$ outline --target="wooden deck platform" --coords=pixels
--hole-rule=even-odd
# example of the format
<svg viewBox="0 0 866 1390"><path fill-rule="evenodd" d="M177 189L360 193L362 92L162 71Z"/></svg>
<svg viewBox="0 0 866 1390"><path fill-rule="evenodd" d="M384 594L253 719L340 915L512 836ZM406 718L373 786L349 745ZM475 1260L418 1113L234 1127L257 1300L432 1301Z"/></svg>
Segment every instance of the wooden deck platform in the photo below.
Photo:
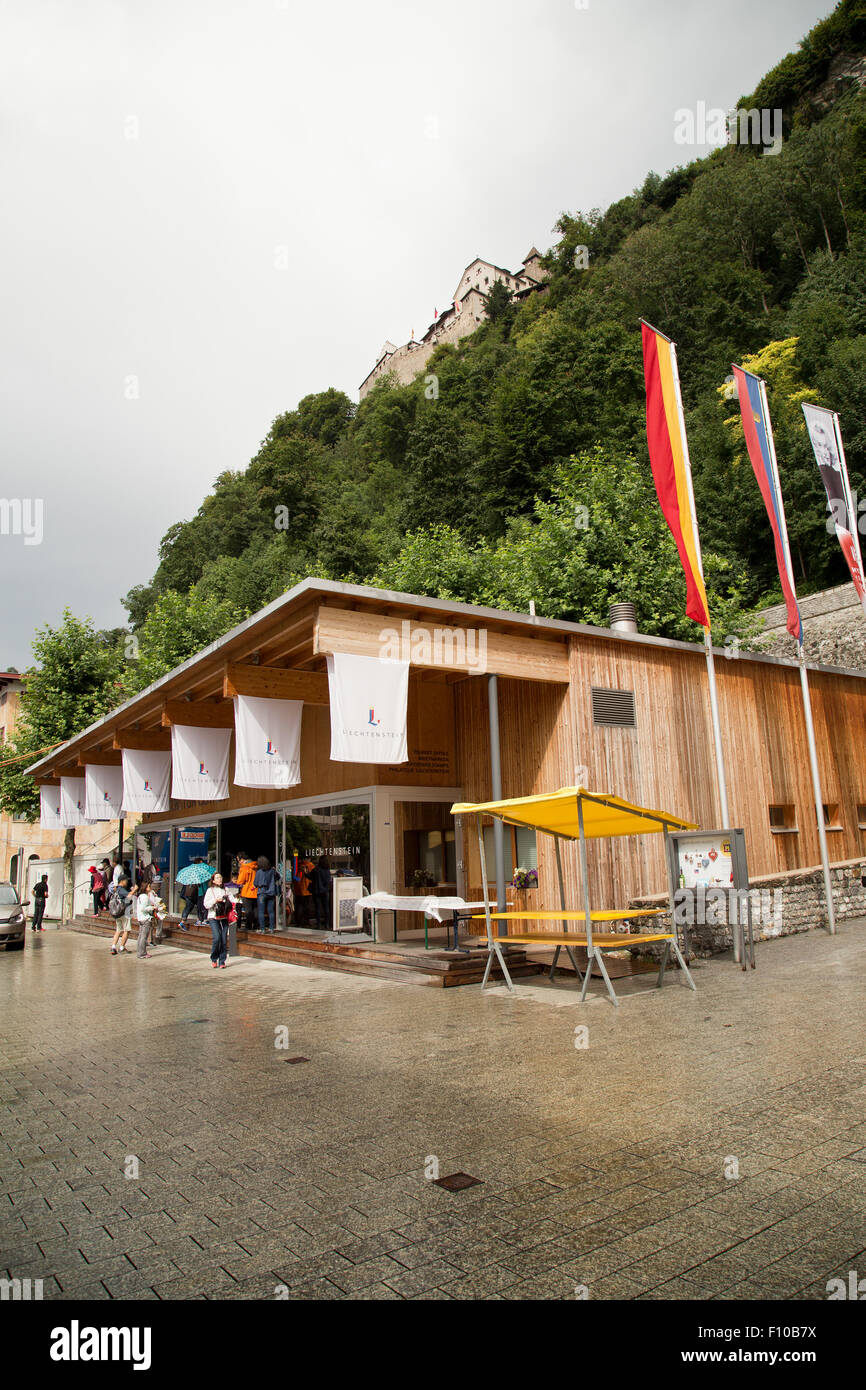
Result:
<svg viewBox="0 0 866 1390"><path fill-rule="evenodd" d="M352 935L335 940L331 934L294 926L285 931L266 936L241 930L237 934L239 955L330 970L345 971L401 982L444 988L481 983L488 952L481 938L460 939L470 948L468 953L434 948L425 951L422 939L399 942L378 941ZM540 941L539 947L516 944L505 947L508 970L516 978L537 975L548 971L554 948ZM168 917L164 927L164 944L209 954L211 947L210 929L196 923L181 931L178 917ZM611 979L657 971L657 964L637 959L608 957L607 968ZM88 913L77 916L71 925L72 929L110 939L115 931L113 919ZM557 975L574 977L573 971L566 957L557 967ZM586 953L578 948L575 955L583 968ZM498 965L494 962L491 974L502 980ZM129 942L135 942L135 926Z"/></svg>
<svg viewBox="0 0 866 1390"><path fill-rule="evenodd" d="M423 941L397 942L373 942L367 938L344 937L339 940L329 939L330 934L302 928L293 928L270 935L237 931L238 953L242 956L367 975L401 982L445 988L481 982L487 958L484 945L470 945L469 953L431 949L425 951ZM181 931L178 917L169 917L164 925L163 944L208 953L211 948L210 928L190 923L188 932ZM506 958L509 972L518 978L541 973L546 967L543 961L529 960L524 947L507 949ZM110 938L114 935L114 922L103 913L97 918L93 913L77 916L70 926L75 930ZM502 979L498 965L494 965L493 974ZM135 942L134 928L128 942Z"/></svg>

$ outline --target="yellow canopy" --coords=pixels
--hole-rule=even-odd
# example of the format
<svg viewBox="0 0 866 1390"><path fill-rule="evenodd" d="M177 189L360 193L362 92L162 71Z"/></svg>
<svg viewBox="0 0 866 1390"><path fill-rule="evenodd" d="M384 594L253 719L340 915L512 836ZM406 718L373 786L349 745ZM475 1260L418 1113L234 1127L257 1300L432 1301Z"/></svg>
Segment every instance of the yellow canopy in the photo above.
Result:
<svg viewBox="0 0 866 1390"><path fill-rule="evenodd" d="M593 792L581 787L567 787L551 793L484 803L455 803L451 809L452 814L486 814L512 825L531 827L544 832L574 839L579 838L578 803L582 805L585 838L592 838L662 832L666 826L671 829L694 830L697 826L669 813L636 805L610 794Z"/></svg>

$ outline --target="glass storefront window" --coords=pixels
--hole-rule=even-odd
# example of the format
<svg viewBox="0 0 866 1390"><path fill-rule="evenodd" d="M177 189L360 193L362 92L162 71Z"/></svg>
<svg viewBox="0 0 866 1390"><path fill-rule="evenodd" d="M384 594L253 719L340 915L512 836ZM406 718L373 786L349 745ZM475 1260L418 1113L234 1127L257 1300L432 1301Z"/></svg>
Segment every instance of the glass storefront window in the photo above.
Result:
<svg viewBox="0 0 866 1390"><path fill-rule="evenodd" d="M449 831L433 830L419 833L419 849L420 867L435 885L456 882L456 865L455 832Z"/></svg>
<svg viewBox="0 0 866 1390"><path fill-rule="evenodd" d="M306 857L313 859L325 857L332 874L360 876L368 887L370 880L370 809L367 803L350 803L342 805L314 808L311 817L317 832L313 842L302 847Z"/></svg>
<svg viewBox="0 0 866 1390"><path fill-rule="evenodd" d="M365 802L314 807L308 814L292 815L286 811L278 838L278 867L283 883L283 897L278 909L287 924L324 930L330 926L334 909L333 880L340 878L359 878L368 891L370 886L370 805ZM330 890L328 880L315 871L324 865L330 873Z"/></svg>
<svg viewBox="0 0 866 1390"><path fill-rule="evenodd" d="M217 867L217 824L180 827L175 831L176 838L175 849L175 881L181 870L196 862L206 863L215 871ZM172 911L181 911L181 900L185 901L182 885L174 881L174 901L172 905Z"/></svg>
<svg viewBox="0 0 866 1390"><path fill-rule="evenodd" d="M456 841L453 817L448 802L394 801L395 862L397 891L457 893Z"/></svg>
<svg viewBox="0 0 866 1390"><path fill-rule="evenodd" d="M135 869L136 879L139 884L143 881L153 881L160 896L168 905L171 886L169 881L171 842L171 830L140 831L136 830L136 862Z"/></svg>

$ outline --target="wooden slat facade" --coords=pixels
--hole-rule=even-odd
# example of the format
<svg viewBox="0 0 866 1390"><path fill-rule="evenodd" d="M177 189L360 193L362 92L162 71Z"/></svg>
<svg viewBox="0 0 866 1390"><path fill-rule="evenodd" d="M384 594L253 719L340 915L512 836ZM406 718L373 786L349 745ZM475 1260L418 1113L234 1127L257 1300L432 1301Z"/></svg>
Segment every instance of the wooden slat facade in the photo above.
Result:
<svg viewBox="0 0 866 1390"><path fill-rule="evenodd" d="M503 797L525 795L579 782L714 828L719 823L715 759L704 653L626 643L601 637L569 641L570 685L558 700L551 688L500 680ZM820 856L798 670L742 657L716 664L731 824L744 827L751 876L818 865ZM866 847L857 806L866 804L866 683L859 677L812 671L810 681L824 802L839 805L842 830L827 830L831 861L857 858ZM662 837L645 836L591 843L588 852L593 901L600 907L620 907L635 897L667 889ZM485 800L491 797L485 685L475 681L457 687L458 772L466 801ZM593 724L591 687L634 691L636 728L602 727ZM539 836L539 891L530 898L539 909L558 906L555 860L547 837ZM798 829L796 834L772 833L769 806L794 805ZM572 902L580 902L576 847L563 846L566 891ZM468 871L472 890L481 885L474 829L467 836Z"/></svg>

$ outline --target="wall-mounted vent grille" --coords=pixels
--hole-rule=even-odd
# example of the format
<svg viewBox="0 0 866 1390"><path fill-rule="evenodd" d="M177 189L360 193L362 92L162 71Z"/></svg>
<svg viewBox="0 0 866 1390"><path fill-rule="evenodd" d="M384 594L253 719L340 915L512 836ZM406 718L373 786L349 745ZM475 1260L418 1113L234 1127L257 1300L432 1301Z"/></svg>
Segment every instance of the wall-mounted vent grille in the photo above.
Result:
<svg viewBox="0 0 866 1390"><path fill-rule="evenodd" d="M634 692L630 690L610 689L591 686L593 724L597 725L627 728L636 728Z"/></svg>

